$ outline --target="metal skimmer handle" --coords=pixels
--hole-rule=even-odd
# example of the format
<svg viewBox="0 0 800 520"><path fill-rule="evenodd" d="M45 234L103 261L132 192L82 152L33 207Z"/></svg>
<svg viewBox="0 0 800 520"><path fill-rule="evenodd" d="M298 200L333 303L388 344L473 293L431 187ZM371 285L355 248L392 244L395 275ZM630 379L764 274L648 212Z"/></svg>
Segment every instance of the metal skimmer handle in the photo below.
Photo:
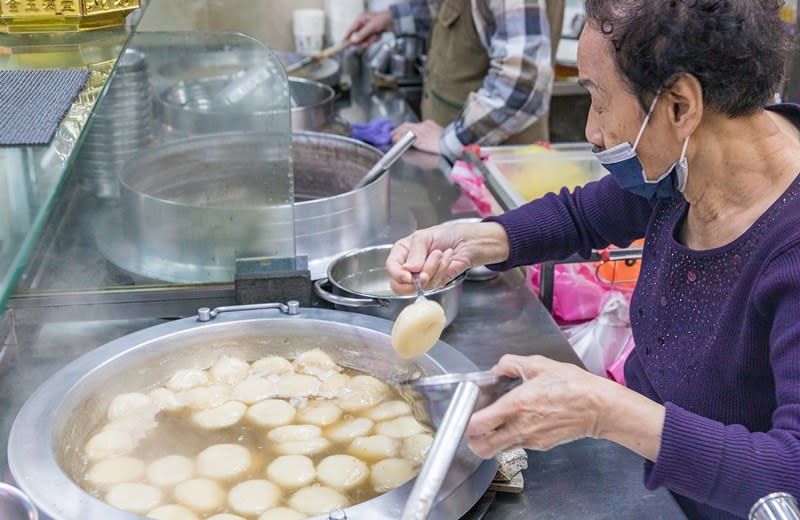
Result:
<svg viewBox="0 0 800 520"><path fill-rule="evenodd" d="M399 141L392 146L372 168L364 176L352 189L357 189L367 185L391 167L396 161L416 140L416 136L412 131L408 131Z"/></svg>
<svg viewBox="0 0 800 520"><path fill-rule="evenodd" d="M212 310L207 307L199 308L197 312L197 319L201 322L206 322L214 319L218 315L225 312L270 309L278 309L282 312L289 315L295 315L299 313L299 302L295 300L289 300L287 304L279 303L270 303L217 307Z"/></svg>
<svg viewBox="0 0 800 520"><path fill-rule="evenodd" d="M458 384L452 399L447 409L430 450L420 471L405 506L401 520L425 520L430 512L457 450L480 393L480 387L472 382L466 381Z"/></svg>

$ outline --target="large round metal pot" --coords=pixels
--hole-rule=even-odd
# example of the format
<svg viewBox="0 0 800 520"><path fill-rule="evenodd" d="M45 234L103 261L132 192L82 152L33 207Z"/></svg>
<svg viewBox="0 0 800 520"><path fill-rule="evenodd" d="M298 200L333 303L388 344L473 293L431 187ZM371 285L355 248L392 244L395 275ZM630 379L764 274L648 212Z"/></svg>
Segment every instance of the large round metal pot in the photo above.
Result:
<svg viewBox="0 0 800 520"><path fill-rule="evenodd" d="M392 245L378 245L348 252L338 257L329 265L326 279L317 280L314 285L315 293L324 300L334 304L337 309L354 311L394 320L404 308L416 300L416 295L397 295L390 289L389 276L385 268L385 262L391 249ZM437 302L444 308L446 320L445 326L449 326L457 316L466 274L462 274L441 288L425 293L426 298ZM327 290L327 285L331 285L331 290Z"/></svg>
<svg viewBox="0 0 800 520"><path fill-rule="evenodd" d="M381 156L381 151L358 141L329 134L293 133L291 146L294 175L294 235L291 234L292 201L284 200L291 187L285 146L264 144L272 136L244 133L227 133L190 138L169 143L125 164L119 174L122 237L98 241L98 245L112 262L129 272L154 279L182 283L224 282L234 279L235 258L269 255L273 251L293 251L308 256L312 278L322 277L331 259L342 252L372 243L389 225L389 177L386 173L365 187L352 189Z"/></svg>
<svg viewBox="0 0 800 520"><path fill-rule="evenodd" d="M214 98L224 88L237 78L236 74L226 77L213 77L180 82L160 92L155 101L156 116L169 132L184 136L221 132L250 130L260 132L267 132L274 128L280 109L274 105L274 96L269 84L254 89L234 105L215 104ZM319 131L334 127L335 122L334 109L335 92L331 87L309 79L289 78L289 92L291 100L291 126L294 131Z"/></svg>
<svg viewBox="0 0 800 520"><path fill-rule="evenodd" d="M184 56L178 62L168 56L160 56L159 64L152 71L155 87L162 87L180 81L188 81L205 78L228 76L265 63L265 48L248 49L239 47L222 51L210 51L206 49ZM331 86L336 86L340 82L341 68L336 59L327 58L292 73L296 76L310 79ZM305 57L294 52L272 51L284 67ZM149 56L155 54L154 50L148 49Z"/></svg>
<svg viewBox="0 0 800 520"><path fill-rule="evenodd" d="M56 520L96 519L111 520L133 520L141 517L114 508L83 491L73 480L83 447L90 433L102 419L112 398L119 393L137 391L162 382L180 368L207 368L223 353L253 360L271 354L293 357L305 350L320 347L340 364L364 371L391 382L417 371L425 375L475 371L475 365L446 343L438 342L426 355L411 361L400 360L393 352L390 342L391 322L369 316L324 309L300 309L298 314L289 316L276 310L223 311L206 324L192 317L149 328L110 342L78 358L49 378L27 401L13 423L8 444L8 463L15 482L33 501L45 518ZM483 494L494 476L497 466L495 461L480 461L462 442L443 486L439 501L429 518L450 520L461 517ZM413 481L376 498L347 509L346 515L349 520L397 519L413 485ZM442 418L432 417L434 425Z"/></svg>

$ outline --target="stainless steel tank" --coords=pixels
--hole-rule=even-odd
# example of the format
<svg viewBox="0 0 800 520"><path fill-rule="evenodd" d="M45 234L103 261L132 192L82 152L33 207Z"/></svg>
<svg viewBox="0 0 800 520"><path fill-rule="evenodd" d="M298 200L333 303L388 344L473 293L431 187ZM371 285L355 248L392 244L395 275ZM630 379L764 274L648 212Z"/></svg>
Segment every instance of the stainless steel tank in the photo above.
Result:
<svg viewBox="0 0 800 520"><path fill-rule="evenodd" d="M325 309L298 309L292 306L273 304L283 309L214 311L206 310L198 315L146 329L112 341L78 358L49 378L26 402L12 425L8 450L9 467L16 483L32 500L45 518L56 520L78 519L131 520L141 518L114 508L83 491L72 479L88 435L103 418L111 399L119 393L137 391L162 382L179 368L208 368L222 352L252 361L268 354L290 357L319 346L340 364L364 371L390 382L407 378L412 372L425 375L476 371L476 366L455 349L440 341L425 355L413 361L400 360L393 352L390 342L391 321L369 316ZM461 442L430 519L449 520L461 517L484 494L498 467L494 460L481 461ZM345 509L346 518L353 520L398 519L413 484L415 480L366 502ZM430 418L436 426L442 417Z"/></svg>
<svg viewBox="0 0 800 520"><path fill-rule="evenodd" d="M269 172L279 167L263 134L239 133L213 134L171 142L127 163L120 173L120 215L117 222L101 223L97 232L99 249L115 264L129 272L157 280L181 283L223 282L233 280L235 258L262 256L295 240L297 254L308 255L312 278L324 277L329 262L343 251L372 244L389 226L389 174L385 174L361 189L352 188L382 155L379 150L355 140L329 134L300 132L292 134L295 236L286 233L291 229L290 210L278 200L268 201L266 182L285 182L289 172ZM287 192L289 186L280 186L275 192ZM114 226L123 227L121 235Z"/></svg>

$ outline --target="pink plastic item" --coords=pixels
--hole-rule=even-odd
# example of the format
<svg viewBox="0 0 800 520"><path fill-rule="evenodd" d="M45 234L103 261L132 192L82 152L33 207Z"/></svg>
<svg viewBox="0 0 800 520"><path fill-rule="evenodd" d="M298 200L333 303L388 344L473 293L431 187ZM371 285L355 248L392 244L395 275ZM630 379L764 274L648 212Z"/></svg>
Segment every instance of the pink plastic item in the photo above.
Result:
<svg viewBox="0 0 800 520"><path fill-rule="evenodd" d="M473 165L463 161L456 161L451 171L451 180L462 188L462 195L466 195L473 203L482 217L490 215L492 211L491 200L491 195L485 185L483 178Z"/></svg>
<svg viewBox="0 0 800 520"><path fill-rule="evenodd" d="M631 290L602 282L596 277L596 264L586 263L576 263L574 264L559 264L555 265L553 304L552 312L554 317L565 322L578 322L594 319L601 311L604 296L611 291L618 291L630 297ZM528 266L526 280L529 288L538 296L540 285L540 265Z"/></svg>
<svg viewBox="0 0 800 520"><path fill-rule="evenodd" d="M606 367L606 374L608 378L624 386L626 386L624 371L624 366L627 359L634 347L634 341L632 336L631 336L617 360Z"/></svg>

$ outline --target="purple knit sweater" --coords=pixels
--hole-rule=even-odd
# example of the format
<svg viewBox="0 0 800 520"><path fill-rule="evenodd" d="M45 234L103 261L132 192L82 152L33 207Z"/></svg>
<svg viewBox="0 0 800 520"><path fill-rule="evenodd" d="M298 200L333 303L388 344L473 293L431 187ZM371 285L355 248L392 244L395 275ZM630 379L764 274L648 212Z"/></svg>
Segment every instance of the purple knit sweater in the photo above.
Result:
<svg viewBox="0 0 800 520"><path fill-rule="evenodd" d="M510 259L491 268L504 269L588 252L612 244L623 246L642 236L646 237L640 276L631 304L631 323L636 346L625 365L625 374L629 387L666 406L666 416L658 461L645 463L645 485L652 490L662 485L671 491L689 518L715 519L745 517L758 498L774 491L785 491L800 497L800 176L745 234L726 246L706 251L689 250L675 239L678 226L686 216L688 205L684 199L671 199L654 204L622 190L609 176L570 193L550 194L504 215L488 218L503 225L511 241Z"/></svg>

